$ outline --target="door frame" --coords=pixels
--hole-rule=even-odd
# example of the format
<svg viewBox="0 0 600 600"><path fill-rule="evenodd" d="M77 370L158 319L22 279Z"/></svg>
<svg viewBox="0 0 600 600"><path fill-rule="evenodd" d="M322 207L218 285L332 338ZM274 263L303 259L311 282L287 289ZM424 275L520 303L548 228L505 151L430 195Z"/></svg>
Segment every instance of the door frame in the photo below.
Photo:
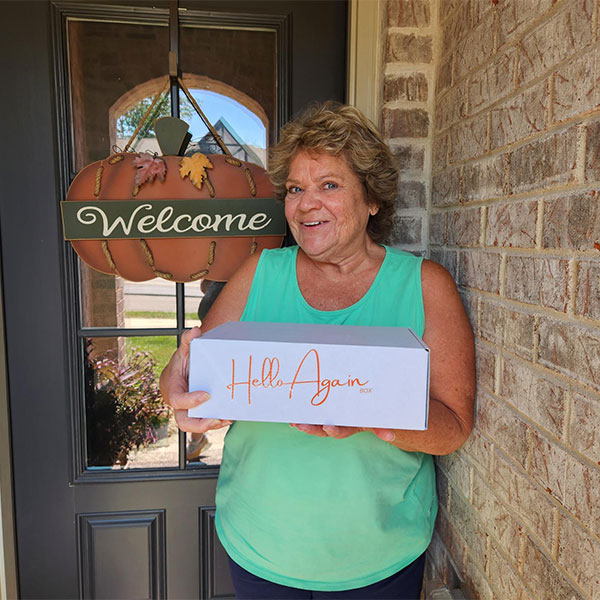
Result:
<svg viewBox="0 0 600 600"><path fill-rule="evenodd" d="M356 0L349 0L348 26L347 102L358 107L375 123L379 123L382 79L383 14L385 9L382 0L371 0L367 2ZM10 414L9 407L3 303L3 293L4 285L0 266L0 466L0 598L18 598L16 542L14 523L15 516L13 504L12 459L10 439Z"/></svg>

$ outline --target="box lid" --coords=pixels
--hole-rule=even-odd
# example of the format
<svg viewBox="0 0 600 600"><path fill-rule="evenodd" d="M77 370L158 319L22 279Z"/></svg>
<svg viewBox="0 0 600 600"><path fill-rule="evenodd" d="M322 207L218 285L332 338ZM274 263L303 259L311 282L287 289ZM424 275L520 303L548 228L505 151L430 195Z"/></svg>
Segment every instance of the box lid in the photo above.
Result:
<svg viewBox="0 0 600 600"><path fill-rule="evenodd" d="M292 343L304 343L330 345L372 346L379 347L400 347L429 350L423 342L411 329L399 327L369 327L363 326L285 323L257 322L242 321L244 322L228 322L206 333L202 337L208 339L234 340L241 341Z"/></svg>

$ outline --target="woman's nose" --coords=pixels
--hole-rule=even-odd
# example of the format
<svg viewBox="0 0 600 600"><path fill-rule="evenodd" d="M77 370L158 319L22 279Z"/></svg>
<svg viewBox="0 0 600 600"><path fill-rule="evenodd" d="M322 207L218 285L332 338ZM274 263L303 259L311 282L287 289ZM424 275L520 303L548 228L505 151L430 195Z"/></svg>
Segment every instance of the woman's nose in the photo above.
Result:
<svg viewBox="0 0 600 600"><path fill-rule="evenodd" d="M306 211L317 208L319 208L322 204L319 191L314 189L305 189L302 195L299 207L301 210Z"/></svg>

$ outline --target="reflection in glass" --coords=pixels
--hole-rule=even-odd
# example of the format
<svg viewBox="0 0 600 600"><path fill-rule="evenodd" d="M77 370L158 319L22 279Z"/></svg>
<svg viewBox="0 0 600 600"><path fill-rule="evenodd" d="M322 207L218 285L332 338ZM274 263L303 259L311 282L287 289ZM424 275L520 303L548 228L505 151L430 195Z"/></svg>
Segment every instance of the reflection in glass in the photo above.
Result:
<svg viewBox="0 0 600 600"><path fill-rule="evenodd" d="M83 327L167 328L174 328L176 324L176 289L174 283L159 278L144 282L135 282L127 281L117 276L100 273L80 261L81 317ZM195 310L192 306L191 311Z"/></svg>
<svg viewBox="0 0 600 600"><path fill-rule="evenodd" d="M223 141L233 157L266 167L267 128L262 119L248 108L235 100L223 94L207 90L191 88L190 92L199 106ZM191 142L186 153L189 155L199 151L205 154L220 154L222 151L207 127L196 113L184 93L180 91L180 103L183 119L190 124ZM264 112L260 107L255 107L265 121ZM188 114L192 113L191 119L184 117L183 113Z"/></svg>
<svg viewBox="0 0 600 600"><path fill-rule="evenodd" d="M186 446L186 459L189 467L217 466L221 464L222 460L224 440L229 426L218 429L209 431L204 434L186 434L187 445Z"/></svg>
<svg viewBox="0 0 600 600"><path fill-rule="evenodd" d="M174 283L157 278L144 282L136 282L124 281L125 328L171 328L176 326L176 287Z"/></svg>
<svg viewBox="0 0 600 600"><path fill-rule="evenodd" d="M164 405L158 387L158 377L176 347L176 338L163 336L150 336L134 338L85 338L85 408L87 467L99 467L120 469L178 467L178 440L177 429L172 420L170 410Z"/></svg>

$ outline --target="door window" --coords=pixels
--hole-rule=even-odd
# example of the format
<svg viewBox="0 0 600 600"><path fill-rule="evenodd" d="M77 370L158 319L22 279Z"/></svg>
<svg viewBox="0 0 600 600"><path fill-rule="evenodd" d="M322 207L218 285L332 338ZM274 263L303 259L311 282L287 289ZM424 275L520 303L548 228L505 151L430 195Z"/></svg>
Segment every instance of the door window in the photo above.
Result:
<svg viewBox="0 0 600 600"><path fill-rule="evenodd" d="M83 467L88 470L179 469L210 467L220 465L225 429L194 437L179 433L170 412L162 405L157 378L169 359L184 328L198 325L220 286L200 279L192 284L178 284L159 278L143 282L129 282L114 274L99 273L78 260L79 337L83 390L81 396ZM72 127L72 175L91 162L104 159L114 151L123 150L150 105L165 84L168 65L168 29L165 23L151 24L69 19L67 25ZM180 30L180 62L185 84L232 153L237 158L266 166L267 148L276 136L277 78L276 31L266 28L199 26L190 16ZM180 95L180 117L189 124L192 137L188 152L221 153L184 94ZM172 114L168 90L160 96L151 115L130 147L139 153L160 151L151 126L156 117Z"/></svg>

